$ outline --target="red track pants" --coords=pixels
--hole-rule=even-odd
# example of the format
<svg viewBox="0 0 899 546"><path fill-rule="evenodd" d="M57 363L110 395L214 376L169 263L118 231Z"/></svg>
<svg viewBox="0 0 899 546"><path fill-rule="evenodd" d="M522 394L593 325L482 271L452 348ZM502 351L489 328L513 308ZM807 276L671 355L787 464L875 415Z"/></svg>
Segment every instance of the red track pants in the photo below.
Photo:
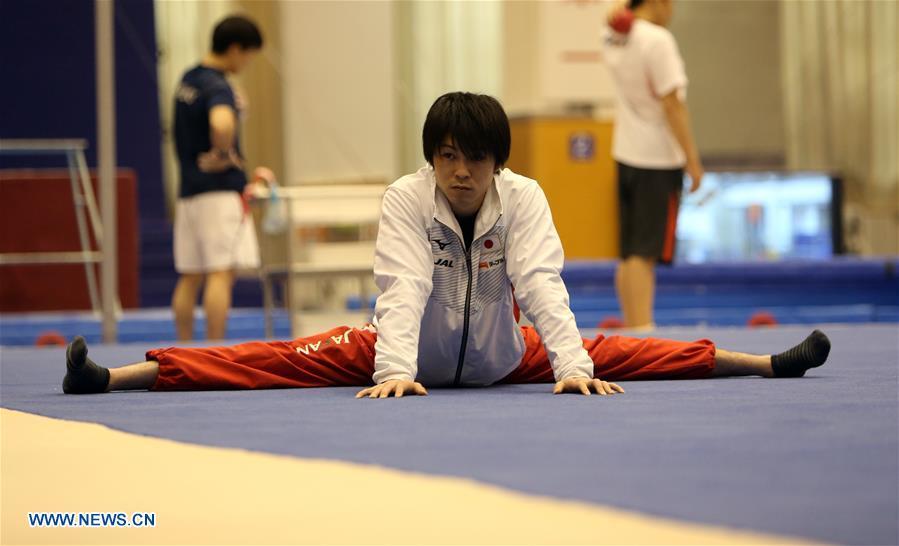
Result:
<svg viewBox="0 0 899 546"><path fill-rule="evenodd" d="M159 362L159 374L152 390L214 390L346 386L368 386L373 384L375 332L347 327L339 327L320 334L287 342L251 342L228 347L155 349L148 352L145 358ZM683 342L650 338L644 339L599 335L593 340L584 340L584 346L594 363L594 376L604 380L689 379L710 377L714 369L715 345L710 341ZM533 328L522 327L527 349L519 366L500 383L553 383L554 377L542 340Z"/></svg>

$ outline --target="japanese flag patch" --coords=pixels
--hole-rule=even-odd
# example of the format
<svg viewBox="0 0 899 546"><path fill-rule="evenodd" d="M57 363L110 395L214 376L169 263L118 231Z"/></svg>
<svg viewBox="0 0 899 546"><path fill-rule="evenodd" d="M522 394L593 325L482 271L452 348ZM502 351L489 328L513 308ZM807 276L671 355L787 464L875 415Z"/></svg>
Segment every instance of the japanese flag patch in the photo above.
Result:
<svg viewBox="0 0 899 546"><path fill-rule="evenodd" d="M501 249L500 243L498 238L494 236L490 236L483 239L482 243L481 243L483 251L488 252L496 251Z"/></svg>

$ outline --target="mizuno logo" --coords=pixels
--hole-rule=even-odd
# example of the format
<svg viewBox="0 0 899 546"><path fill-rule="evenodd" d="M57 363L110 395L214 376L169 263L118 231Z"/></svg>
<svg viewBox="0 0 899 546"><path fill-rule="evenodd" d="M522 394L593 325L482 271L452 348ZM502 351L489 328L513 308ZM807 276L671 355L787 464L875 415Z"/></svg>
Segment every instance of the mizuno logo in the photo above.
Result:
<svg viewBox="0 0 899 546"><path fill-rule="evenodd" d="M443 240L431 240L434 242L439 246L440 250L444 250L445 248L451 244L451 241L445 243L441 241Z"/></svg>

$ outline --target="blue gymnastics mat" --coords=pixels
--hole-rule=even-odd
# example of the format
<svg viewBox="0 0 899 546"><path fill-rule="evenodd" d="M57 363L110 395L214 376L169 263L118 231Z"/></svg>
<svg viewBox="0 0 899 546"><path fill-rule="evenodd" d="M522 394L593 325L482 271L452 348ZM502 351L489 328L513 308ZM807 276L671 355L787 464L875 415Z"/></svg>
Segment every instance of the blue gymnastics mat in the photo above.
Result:
<svg viewBox="0 0 899 546"><path fill-rule="evenodd" d="M551 396L548 385L508 386L480 389L432 390L429 397L382 400L354 400L354 388L224 392L127 393L87 396L62 395L63 350L59 349L3 348L0 357L0 401L3 407L59 418L100 423L122 431L206 445L241 448L286 455L342 460L432 474L469 478L529 493L614 506L667 517L839 543L896 545L899 479L899 404L898 399L899 335L896 325L826 326L834 345L829 362L802 379L773 380L749 378L624 383L628 394L611 397ZM667 329L663 335L680 339L711 337L723 348L755 352L779 351L806 336L808 327L785 327L771 330L717 329ZM108 365L140 360L147 345L91 346L91 357Z"/></svg>

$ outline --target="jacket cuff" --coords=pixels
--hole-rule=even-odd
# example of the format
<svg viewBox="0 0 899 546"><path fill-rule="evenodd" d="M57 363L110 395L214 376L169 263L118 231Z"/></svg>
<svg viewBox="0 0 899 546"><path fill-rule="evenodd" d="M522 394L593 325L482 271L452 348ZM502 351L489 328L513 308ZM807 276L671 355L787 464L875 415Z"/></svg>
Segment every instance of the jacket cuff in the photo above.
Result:
<svg viewBox="0 0 899 546"><path fill-rule="evenodd" d="M556 377L556 381L560 381L573 378L577 378L592 379L592 375L587 374L577 368L573 368L569 370Z"/></svg>
<svg viewBox="0 0 899 546"><path fill-rule="evenodd" d="M384 383L388 381L396 380L403 381L413 381L416 379L409 374L404 372L395 372L387 374L379 375L375 381L377 385Z"/></svg>
<svg viewBox="0 0 899 546"><path fill-rule="evenodd" d="M586 362L571 363L566 366L559 367L558 369L554 369L554 374L556 381L560 381L571 378L578 378L593 379L593 362L588 358Z"/></svg>

